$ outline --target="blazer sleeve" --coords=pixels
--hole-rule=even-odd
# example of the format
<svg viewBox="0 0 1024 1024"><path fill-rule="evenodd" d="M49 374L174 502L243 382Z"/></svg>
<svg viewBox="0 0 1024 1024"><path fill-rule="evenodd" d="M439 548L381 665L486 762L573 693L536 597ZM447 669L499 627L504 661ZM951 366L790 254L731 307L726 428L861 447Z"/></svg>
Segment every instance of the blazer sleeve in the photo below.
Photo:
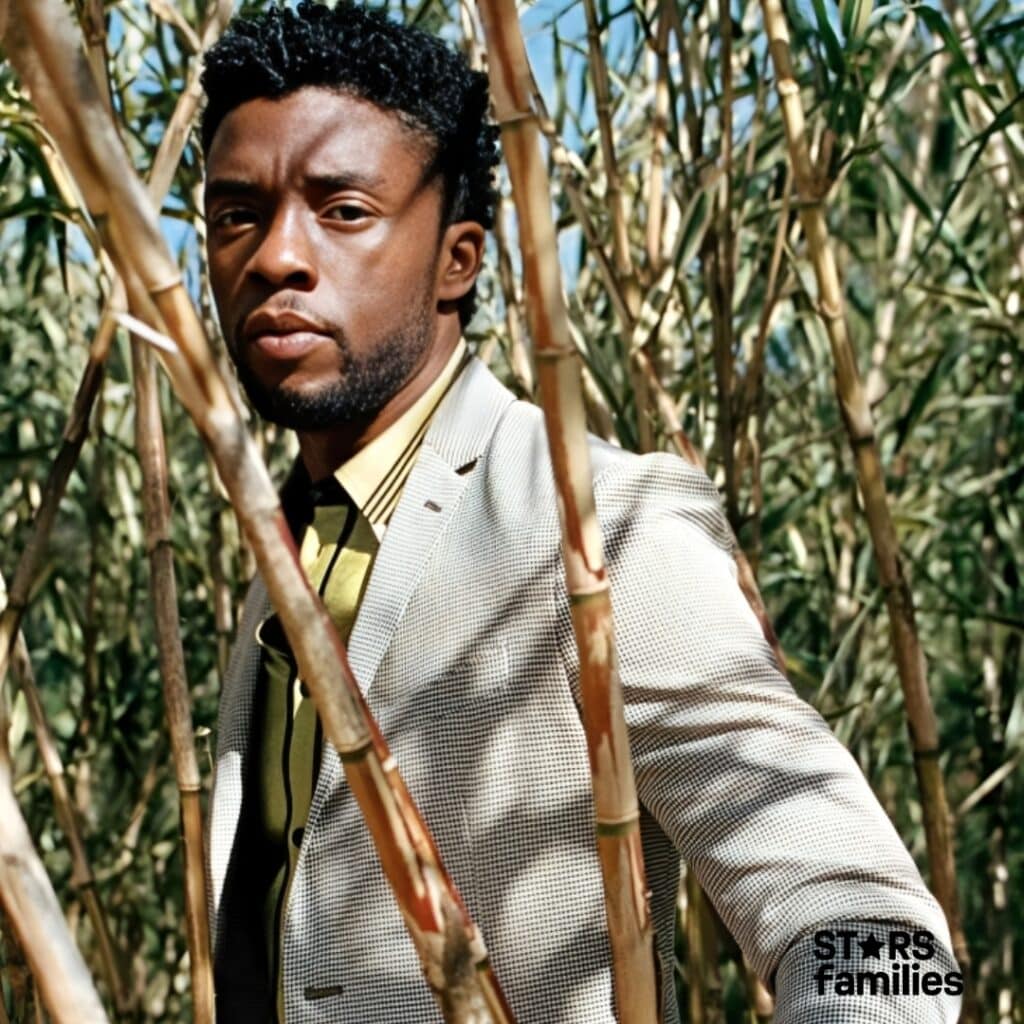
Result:
<svg viewBox="0 0 1024 1024"><path fill-rule="evenodd" d="M611 583L620 673L639 797L687 862L759 976L775 991L778 1024L842 1022L946 1022L958 1018L957 969L944 916L852 756L836 739L820 715L797 695L777 667L756 619L737 584L733 537L708 476L671 455L656 454L611 462L595 478L595 493ZM928 971L942 978L941 992L923 995L919 979ZM891 992L906 978L910 990L918 978L918 995ZM923 945L911 949L915 932ZM935 948L928 956L926 934Z"/></svg>

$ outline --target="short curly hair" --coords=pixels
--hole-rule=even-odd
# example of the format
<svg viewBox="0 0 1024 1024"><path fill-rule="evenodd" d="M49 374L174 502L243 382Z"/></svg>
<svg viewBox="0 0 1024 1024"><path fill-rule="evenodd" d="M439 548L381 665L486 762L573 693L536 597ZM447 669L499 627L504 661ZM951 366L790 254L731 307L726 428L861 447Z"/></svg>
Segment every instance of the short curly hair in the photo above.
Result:
<svg viewBox="0 0 1024 1024"><path fill-rule="evenodd" d="M471 69L464 58L434 35L389 20L384 13L342 0L333 8L308 0L302 0L294 11L276 6L261 15L235 17L220 40L206 54L201 80L207 99L199 130L203 152L208 154L215 132L226 115L243 103L258 98L280 98L303 87L320 86L360 98L399 115L405 125L424 137L434 146L429 172L443 177L442 226L469 219L489 230L493 225L497 193L494 180L498 132L488 115L489 98L486 75ZM475 285L457 305L461 326L466 327L476 307Z"/></svg>

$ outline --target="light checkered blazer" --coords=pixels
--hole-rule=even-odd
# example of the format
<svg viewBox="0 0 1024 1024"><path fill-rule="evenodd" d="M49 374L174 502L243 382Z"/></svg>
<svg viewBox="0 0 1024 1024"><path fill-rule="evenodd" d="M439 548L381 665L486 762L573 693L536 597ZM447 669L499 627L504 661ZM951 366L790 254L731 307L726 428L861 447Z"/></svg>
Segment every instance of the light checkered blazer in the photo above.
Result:
<svg viewBox="0 0 1024 1024"><path fill-rule="evenodd" d="M374 564L349 647L350 662L443 856L481 931L519 1024L611 1024L615 1016L585 743L578 708L578 669L562 566L552 478L541 411L516 398L475 358L438 409ZM736 582L730 532L709 478L669 454L638 456L591 439L595 492L611 580L620 668L643 818L643 836L666 1023L680 1020L673 984L673 929L679 854L686 858L752 965L777 994L777 1022L956 1021L959 999L939 996L836 996L830 979L819 995L812 932L844 923L884 939L888 921L928 930L939 938L933 968L954 971L944 918L853 759L781 675ZM426 1024L440 1019L333 748L326 747L283 926L285 1007L288 1024ZM262 1024L268 1002L259 964L259 902L247 882L247 820L242 797L259 658L253 630L270 608L260 580L251 589L221 699L209 850L220 1024Z"/></svg>

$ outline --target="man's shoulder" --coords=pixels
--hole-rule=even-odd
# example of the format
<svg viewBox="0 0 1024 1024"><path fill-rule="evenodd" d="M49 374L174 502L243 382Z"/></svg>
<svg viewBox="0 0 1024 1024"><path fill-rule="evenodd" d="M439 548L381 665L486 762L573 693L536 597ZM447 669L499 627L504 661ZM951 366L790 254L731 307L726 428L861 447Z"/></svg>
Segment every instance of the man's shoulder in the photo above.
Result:
<svg viewBox="0 0 1024 1024"><path fill-rule="evenodd" d="M723 512L718 491L706 472L665 451L639 456L588 432L587 441L598 518L606 536L616 535L627 529L635 533L682 520L696 527L718 547L730 551L734 542ZM483 464L484 479L500 493L516 496L519 509L535 517L548 506L554 516L554 481L543 411L536 405L518 398L508 404L489 444Z"/></svg>

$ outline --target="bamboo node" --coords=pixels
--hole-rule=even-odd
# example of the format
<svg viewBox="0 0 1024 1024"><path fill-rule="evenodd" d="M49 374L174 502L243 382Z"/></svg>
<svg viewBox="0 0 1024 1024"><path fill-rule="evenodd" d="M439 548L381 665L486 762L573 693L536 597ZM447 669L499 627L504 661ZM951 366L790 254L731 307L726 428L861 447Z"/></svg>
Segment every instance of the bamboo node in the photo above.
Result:
<svg viewBox="0 0 1024 1024"><path fill-rule="evenodd" d="M577 357L578 353L576 348L572 346L550 346L552 347L539 348L535 349L534 356L535 360L549 362Z"/></svg>
<svg viewBox="0 0 1024 1024"><path fill-rule="evenodd" d="M173 550L173 543L169 535L164 534L157 537L144 548L148 557L160 549L165 547Z"/></svg>
<svg viewBox="0 0 1024 1024"><path fill-rule="evenodd" d="M155 298L159 295L173 290L183 284L183 280L180 274L176 274L170 281L156 285L152 287L148 288L149 295Z"/></svg>
<svg viewBox="0 0 1024 1024"><path fill-rule="evenodd" d="M532 120L537 120L537 116L533 110L529 109L525 110L518 110L509 112L496 117L496 122L500 129L507 125L513 125Z"/></svg>
<svg viewBox="0 0 1024 1024"><path fill-rule="evenodd" d="M915 761L929 760L938 760L941 753L940 748L934 747L922 750L915 750L913 753L913 757Z"/></svg>
<svg viewBox="0 0 1024 1024"><path fill-rule="evenodd" d="M796 81L791 78L787 77L778 80L777 85L777 91L781 96L786 97L799 93L799 87Z"/></svg>
<svg viewBox="0 0 1024 1024"><path fill-rule="evenodd" d="M609 582L606 578L603 582L596 584L591 587L574 591L569 594L569 602L571 606L577 606L606 596L610 588Z"/></svg>
<svg viewBox="0 0 1024 1024"><path fill-rule="evenodd" d="M596 835L600 838L622 837L635 831L639 826L639 812L634 812L619 820L597 820L596 825Z"/></svg>
<svg viewBox="0 0 1024 1024"><path fill-rule="evenodd" d="M823 320L830 321L841 320L843 315L841 307L826 300L822 300L818 306L818 311L819 315Z"/></svg>
<svg viewBox="0 0 1024 1024"><path fill-rule="evenodd" d="M337 752L341 761L343 764L360 762L365 759L372 747L372 742L368 739L363 742L350 748L340 749L336 747Z"/></svg>

